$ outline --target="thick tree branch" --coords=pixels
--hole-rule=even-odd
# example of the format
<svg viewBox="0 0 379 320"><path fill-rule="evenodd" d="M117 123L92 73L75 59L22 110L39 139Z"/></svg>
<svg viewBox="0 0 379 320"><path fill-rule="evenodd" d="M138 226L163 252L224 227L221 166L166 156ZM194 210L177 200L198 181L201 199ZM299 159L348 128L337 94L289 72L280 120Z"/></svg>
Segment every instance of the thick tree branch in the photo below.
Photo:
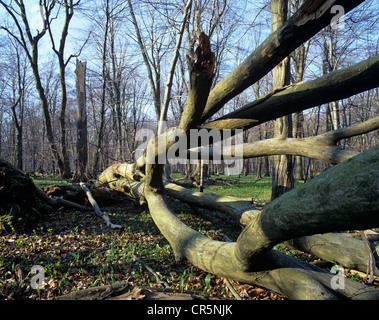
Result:
<svg viewBox="0 0 379 320"><path fill-rule="evenodd" d="M285 245L297 250L312 254L326 261L331 261L333 260L344 267L366 272L368 259L364 244L362 240L346 236L336 233L327 233L325 234L319 234L293 239L285 242ZM379 270L374 264L373 268L375 275L379 275ZM379 246L373 246L375 254L379 253Z"/></svg>
<svg viewBox="0 0 379 320"><path fill-rule="evenodd" d="M212 116L219 110L231 99L259 80L295 49L310 38L327 25L331 23L333 16L330 9L335 5L342 5L346 13L360 4L364 0L344 0L318 1L307 0L296 13L283 24L281 28L274 32L248 57L232 72L218 83L211 92L205 109L202 118L203 122Z"/></svg>
<svg viewBox="0 0 379 320"><path fill-rule="evenodd" d="M358 93L374 88L379 86L379 55L377 55L352 66L331 72L326 75L311 81L297 83L277 90L226 115L216 120L202 126L202 128L215 129L234 129L241 128L246 129L291 113L298 112L328 102L346 98Z"/></svg>
<svg viewBox="0 0 379 320"><path fill-rule="evenodd" d="M379 145L338 165L327 170L306 184L283 195L266 206L259 216L246 227L237 240L235 255L243 269L251 269L256 263L256 259L277 244L287 240L313 234L355 229L365 229L379 226Z"/></svg>
<svg viewBox="0 0 379 320"><path fill-rule="evenodd" d="M358 152L340 149L336 144L340 140L359 135L379 129L379 116L363 122L355 124L349 127L343 128L325 133L318 136L303 138L287 138L283 136L275 138L241 144L242 145L228 146L223 148L219 147L202 147L194 149L189 149L187 153L188 158L194 159L198 158L202 155L211 159L222 159L225 155L234 157L240 153L235 151L242 150L243 158L249 158L273 155L285 155L304 156L320 160L333 165L340 163L358 154Z"/></svg>
<svg viewBox="0 0 379 320"><path fill-rule="evenodd" d="M254 207L252 205L249 201L235 197L208 193L197 192L184 188L174 183L164 183L167 195L184 202L198 207L215 210L221 212L245 225L249 223L252 219L256 217L260 211Z"/></svg>
<svg viewBox="0 0 379 320"><path fill-rule="evenodd" d="M320 269L274 251L262 253L259 265L251 266L246 270L236 254L240 246L239 242L231 243L216 241L210 239L186 226L182 221L175 216L167 206L164 200L164 194L162 180L163 165L155 165L147 164L147 176L145 190L145 196L148 203L150 212L154 221L162 233L170 243L177 259L187 258L194 265L206 271L242 282L259 284L270 288L286 295L291 298L324 299L349 298L378 299L379 291L350 280L346 279L344 291L338 291L331 289L331 282L333 275ZM154 157L154 139L150 144L147 152L148 156ZM252 236L249 232L244 236ZM285 279L285 281L278 281L278 279Z"/></svg>

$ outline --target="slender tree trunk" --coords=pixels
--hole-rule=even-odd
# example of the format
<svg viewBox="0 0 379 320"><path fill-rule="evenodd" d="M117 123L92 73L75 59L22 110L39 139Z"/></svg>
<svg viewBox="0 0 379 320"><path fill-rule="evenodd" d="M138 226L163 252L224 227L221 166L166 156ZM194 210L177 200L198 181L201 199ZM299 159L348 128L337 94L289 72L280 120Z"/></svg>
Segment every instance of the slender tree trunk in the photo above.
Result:
<svg viewBox="0 0 379 320"><path fill-rule="evenodd" d="M104 35L102 53L102 90L100 112L100 121L99 130L97 136L97 146L94 159L93 177L97 177L98 172L99 168L98 169L100 157L103 153L103 134L105 118L105 105L106 83L106 61L107 41L109 25L109 20L110 16L109 9L109 0L106 0L106 20L104 30Z"/></svg>
<svg viewBox="0 0 379 320"><path fill-rule="evenodd" d="M297 112L299 113L295 113L294 117L293 132L293 137L296 138L302 138L304 137L303 126L304 117L303 116L303 112ZM302 157L300 156L296 156L294 157L295 165L295 175L296 179L298 179L303 180L304 178L303 172Z"/></svg>
<svg viewBox="0 0 379 320"><path fill-rule="evenodd" d="M63 60L63 56L59 58L60 72L61 99L61 102L59 118L60 138L60 151L62 156L63 162L63 178L67 179L71 177L70 161L69 156L67 151L66 134L66 121L67 96L67 92L65 72L65 64Z"/></svg>
<svg viewBox="0 0 379 320"><path fill-rule="evenodd" d="M121 98L120 84L121 78L120 80L121 74L118 69L115 48L115 34L114 21L111 21L109 26L110 42L111 65L112 67L112 80L110 81L111 87L110 94L111 92L111 101L114 114L113 114L115 134L116 146L115 158L121 160L123 155L123 148L122 125Z"/></svg>
<svg viewBox="0 0 379 320"><path fill-rule="evenodd" d="M15 164L16 168L22 171L23 169L23 129L24 115L25 93L25 84L26 70L25 66L21 71L21 66L20 55L16 47L16 55L17 85L17 93L18 97L16 102L15 98L16 90L14 87L14 95L13 99L15 100L11 108L15 127L17 132L16 135L16 147ZM17 114L16 110L17 105L19 111Z"/></svg>
<svg viewBox="0 0 379 320"><path fill-rule="evenodd" d="M54 136L49 109L48 103L43 86L42 86L40 77L37 63L33 63L32 68L36 84L37 91L39 95L43 111L43 115L44 125L46 129L46 135L53 158L59 169L59 174L63 176L64 170L64 164L59 154L58 149L55 142ZM36 61L38 60L33 60Z"/></svg>
<svg viewBox="0 0 379 320"><path fill-rule="evenodd" d="M272 175L272 194L271 199L274 199L293 188L294 184L293 173L292 156L282 156L274 156L274 163ZM274 32L283 25L287 18L288 8L288 0L273 0L271 3L271 31ZM285 58L280 64L273 69L273 90L283 87L289 84L290 78L290 71L289 58ZM292 137L292 121L291 114L283 117L276 119L274 123L274 136L277 137L281 136Z"/></svg>

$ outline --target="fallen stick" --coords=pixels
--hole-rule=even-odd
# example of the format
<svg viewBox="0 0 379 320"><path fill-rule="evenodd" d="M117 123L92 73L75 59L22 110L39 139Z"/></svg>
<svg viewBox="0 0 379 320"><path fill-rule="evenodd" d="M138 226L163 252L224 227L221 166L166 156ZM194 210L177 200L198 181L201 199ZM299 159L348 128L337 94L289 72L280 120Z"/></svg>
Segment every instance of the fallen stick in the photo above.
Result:
<svg viewBox="0 0 379 320"><path fill-rule="evenodd" d="M224 278L224 282L227 286L228 288L234 296L236 299L237 300L242 300L241 296L237 293L233 286L227 278Z"/></svg>
<svg viewBox="0 0 379 320"><path fill-rule="evenodd" d="M362 239L364 243L365 248L368 256L367 273L368 283L372 283L374 278L374 273L376 265L376 262L374 256L370 247L370 243L366 235L365 231L361 230L360 233Z"/></svg>
<svg viewBox="0 0 379 320"><path fill-rule="evenodd" d="M135 248L133 247L132 255L134 259L144 266L147 270L155 276L157 282L163 285L167 288L170 288L169 284L165 281L161 280L158 274L151 268L141 259L135 255Z"/></svg>
<svg viewBox="0 0 379 320"><path fill-rule="evenodd" d="M87 207L68 200L63 199L59 198L51 198L42 190L39 187L35 186L35 189L37 196L46 202L50 205L55 206L62 206L69 207L80 210L85 211L89 211L92 209L89 207Z"/></svg>
<svg viewBox="0 0 379 320"><path fill-rule="evenodd" d="M112 229L115 228L120 228L123 226L111 223L108 214L105 213L101 211L96 201L93 197L90 191L87 187L83 182L80 182L80 186L86 194L88 198L89 201L93 207L96 215L102 218L106 221L107 225L108 227L109 225Z"/></svg>

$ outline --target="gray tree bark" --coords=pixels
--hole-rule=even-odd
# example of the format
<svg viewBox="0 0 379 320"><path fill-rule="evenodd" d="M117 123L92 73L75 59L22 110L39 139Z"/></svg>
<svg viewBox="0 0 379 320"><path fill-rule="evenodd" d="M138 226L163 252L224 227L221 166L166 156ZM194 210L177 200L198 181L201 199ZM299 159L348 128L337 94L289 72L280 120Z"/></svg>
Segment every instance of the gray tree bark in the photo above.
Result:
<svg viewBox="0 0 379 320"><path fill-rule="evenodd" d="M76 83L77 105L77 134L76 151L75 170L73 179L79 182L79 181L83 182L87 181L89 177L88 164L88 150L87 127L87 119L86 96L86 62L80 62L78 59L76 62Z"/></svg>

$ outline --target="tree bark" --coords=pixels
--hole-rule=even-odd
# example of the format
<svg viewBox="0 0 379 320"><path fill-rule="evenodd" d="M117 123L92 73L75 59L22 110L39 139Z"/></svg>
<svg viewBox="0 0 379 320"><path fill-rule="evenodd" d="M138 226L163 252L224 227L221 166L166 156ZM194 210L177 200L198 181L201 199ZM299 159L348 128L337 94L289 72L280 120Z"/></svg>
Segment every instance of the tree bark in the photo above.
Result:
<svg viewBox="0 0 379 320"><path fill-rule="evenodd" d="M365 250L363 241L338 234L332 233L328 233L324 234L320 234L298 238L290 240L285 242L285 245L298 250L309 253L322 259L328 261L334 261L346 268L358 270L363 272L367 271L368 258ZM378 256L379 248L377 245L371 247L373 248L374 255ZM375 269L375 275L379 275L379 270L377 266Z"/></svg>
<svg viewBox="0 0 379 320"><path fill-rule="evenodd" d="M335 5L342 5L346 14L364 0L334 0L326 2L318 0L316 1L306 1L295 14L286 21L281 28L274 32L249 56L233 71L220 81L211 92L205 109L202 116L202 122L208 119L224 106L228 101L240 93L260 79L265 75L302 43L306 41L331 22L333 15L329 9Z"/></svg>
<svg viewBox="0 0 379 320"><path fill-rule="evenodd" d="M317 79L298 83L277 90L236 110L202 126L202 128L213 129L235 129L240 128L247 129L288 114L301 111L334 100L344 99L350 96L379 86L379 79L377 75L379 71L379 54L352 66L331 72Z"/></svg>
<svg viewBox="0 0 379 320"><path fill-rule="evenodd" d="M87 164L88 158L87 130L87 119L86 96L86 62L81 62L77 59L76 66L76 84L77 106L77 133L76 152L75 171L73 179L78 182L80 181L83 182L87 181L89 177L89 173Z"/></svg>
<svg viewBox="0 0 379 320"><path fill-rule="evenodd" d="M163 198L164 190L161 177L163 169L162 165L147 165L147 176L145 190L145 195L152 218L162 233L170 243L177 259L187 259L196 266L206 271L225 277L240 281L259 284L270 288L291 298L304 299L335 299L340 297L359 299L379 299L379 290L372 289L346 278L344 291L331 288L331 282L333 275L318 268L271 250L259 252L259 263L253 263L254 252L251 248L258 240L259 248L266 247L261 240L267 241L274 234L283 240L282 235L291 236L311 232L316 228L329 229L349 227L357 225L374 226L379 222L376 213L379 208L379 202L375 200L379 189L377 183L379 174L377 158L378 147L354 158L343 165L337 166L335 171L328 173L332 176L333 186L340 183L346 178L343 173L348 169L349 177L374 183L368 197L365 190L355 188L356 194L353 201L359 200L364 206L358 205L357 211L348 214L343 210L334 209L329 207L324 209L329 213L318 215L311 211L308 201L304 201L294 215L292 200L298 202L297 194L312 195L312 202L317 199L314 194L328 176L321 175L305 185L300 192L293 190L274 201L268 208L275 208L273 212L269 209L265 209L242 233L236 243L228 243L212 240L189 228L176 217L166 205ZM281 226L280 233L271 232L272 227L262 229L263 233L259 233L260 220L266 216L265 211L278 216L278 220L269 220ZM327 190L331 206L338 207L333 196L341 196L337 189L330 186ZM151 156L155 141L151 141L148 147L147 155ZM291 201L290 212L286 211L287 201ZM369 164L369 171L362 170L362 166ZM330 210L334 213L332 223L329 214ZM283 232L283 225L292 232ZM327 227L322 227L321 221L326 223ZM345 195L350 199L352 192ZM329 194L331 190L335 191L333 195ZM312 208L319 208L316 203ZM287 222L279 224L279 220ZM349 207L353 204L348 200Z"/></svg>
<svg viewBox="0 0 379 320"><path fill-rule="evenodd" d="M292 156L280 155L274 156L274 164L272 170L272 188L271 201L293 188L294 186ZM271 32L274 32L282 26L287 19L288 9L288 0L273 0L270 5L271 7ZM290 62L289 57L285 57L273 70L273 90L289 85L290 81ZM290 114L274 120L274 137L284 136L288 137L292 137L292 116Z"/></svg>
<svg viewBox="0 0 379 320"><path fill-rule="evenodd" d="M342 163L327 170L302 186L283 195L266 206L262 212L241 234L237 242L236 257L244 267L248 269L255 263L255 259L277 244L287 240L313 234L355 229L365 229L376 226L379 222L378 212L379 208L379 176L379 147L377 146Z"/></svg>

